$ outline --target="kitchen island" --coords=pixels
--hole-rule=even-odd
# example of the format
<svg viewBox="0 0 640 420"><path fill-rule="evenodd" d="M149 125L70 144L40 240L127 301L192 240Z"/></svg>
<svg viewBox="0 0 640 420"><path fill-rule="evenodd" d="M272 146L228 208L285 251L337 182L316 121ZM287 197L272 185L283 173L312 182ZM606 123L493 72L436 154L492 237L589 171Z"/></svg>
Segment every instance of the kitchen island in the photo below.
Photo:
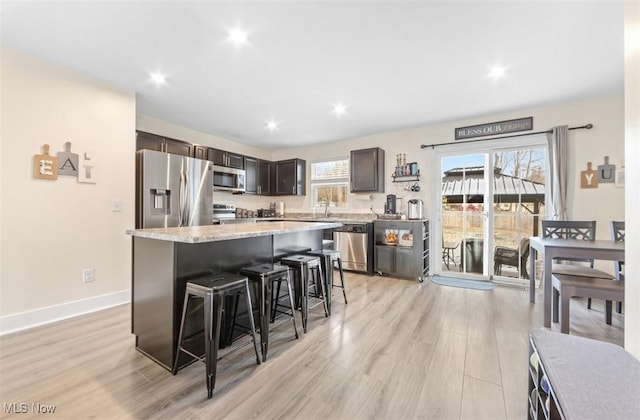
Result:
<svg viewBox="0 0 640 420"><path fill-rule="evenodd" d="M186 282L193 278L215 272L226 272L237 273L242 267L280 260L284 256L298 253L303 249L317 249L322 247L322 230L339 227L342 223L275 221L270 223L217 225L127 230L133 241L132 302L132 331L136 338L136 349L170 371L174 362ZM187 337L203 328L202 308L189 315ZM180 365L188 364L191 360L182 353Z"/></svg>

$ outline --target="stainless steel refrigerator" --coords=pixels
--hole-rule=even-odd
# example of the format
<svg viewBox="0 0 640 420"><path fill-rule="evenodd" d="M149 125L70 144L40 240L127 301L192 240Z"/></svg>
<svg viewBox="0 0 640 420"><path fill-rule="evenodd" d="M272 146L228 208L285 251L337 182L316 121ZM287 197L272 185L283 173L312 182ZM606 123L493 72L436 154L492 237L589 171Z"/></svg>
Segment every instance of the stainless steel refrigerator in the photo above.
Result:
<svg viewBox="0 0 640 420"><path fill-rule="evenodd" d="M209 161L155 151L149 150L138 150L136 154L136 228L151 228L208 225L212 225L213 163Z"/></svg>

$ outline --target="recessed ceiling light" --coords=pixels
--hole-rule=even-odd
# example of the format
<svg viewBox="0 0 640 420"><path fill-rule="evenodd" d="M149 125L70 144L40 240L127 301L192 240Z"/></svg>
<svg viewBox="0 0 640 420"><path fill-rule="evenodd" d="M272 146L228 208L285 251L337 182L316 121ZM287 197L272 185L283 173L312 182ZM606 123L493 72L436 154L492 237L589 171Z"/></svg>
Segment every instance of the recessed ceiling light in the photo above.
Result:
<svg viewBox="0 0 640 420"><path fill-rule="evenodd" d="M236 45L242 45L247 43L248 39L248 35L247 31L239 27L229 29L228 34L228 40L232 43Z"/></svg>
<svg viewBox="0 0 640 420"><path fill-rule="evenodd" d="M154 83L158 85L161 85L166 83L166 76L158 72L153 72L155 73L150 73L150 80Z"/></svg>
<svg viewBox="0 0 640 420"><path fill-rule="evenodd" d="M279 123L273 120L270 120L266 122L266 124L265 128L271 131L274 131L278 129L278 127Z"/></svg>
<svg viewBox="0 0 640 420"><path fill-rule="evenodd" d="M508 67L500 65L496 65L492 67L491 67L489 72L487 75L487 77L497 80L503 78L505 75L508 68Z"/></svg>
<svg viewBox="0 0 640 420"><path fill-rule="evenodd" d="M346 106L342 103L341 102L333 105L333 110L332 112L337 116L341 116L345 114L346 112Z"/></svg>

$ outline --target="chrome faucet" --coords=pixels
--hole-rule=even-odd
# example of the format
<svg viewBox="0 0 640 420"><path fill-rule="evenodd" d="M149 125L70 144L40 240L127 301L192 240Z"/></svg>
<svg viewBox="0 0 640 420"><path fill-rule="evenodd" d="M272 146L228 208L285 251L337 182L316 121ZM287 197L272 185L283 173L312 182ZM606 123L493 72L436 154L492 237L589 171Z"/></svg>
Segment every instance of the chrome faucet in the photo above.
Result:
<svg viewBox="0 0 640 420"><path fill-rule="evenodd" d="M326 219L329 215L329 202L330 201L326 200L324 202L325 209L324 210L324 216Z"/></svg>

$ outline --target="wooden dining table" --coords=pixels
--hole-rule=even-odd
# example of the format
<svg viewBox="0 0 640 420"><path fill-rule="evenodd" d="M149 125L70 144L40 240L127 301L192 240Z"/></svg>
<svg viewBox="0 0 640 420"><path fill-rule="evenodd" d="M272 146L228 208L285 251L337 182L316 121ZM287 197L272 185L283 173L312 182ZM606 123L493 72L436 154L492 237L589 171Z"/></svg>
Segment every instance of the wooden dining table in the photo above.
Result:
<svg viewBox="0 0 640 420"><path fill-rule="evenodd" d="M554 259L571 258L581 258L598 260L625 261L625 249L624 242L615 242L611 240L596 240L592 241L573 239L562 239L552 238L530 237L530 255L529 262L530 284L530 302L535 303L535 286L536 274L535 265L538 251L543 254L544 262L544 276L542 280L543 285L544 317L544 327L551 327L552 286L552 263Z"/></svg>

